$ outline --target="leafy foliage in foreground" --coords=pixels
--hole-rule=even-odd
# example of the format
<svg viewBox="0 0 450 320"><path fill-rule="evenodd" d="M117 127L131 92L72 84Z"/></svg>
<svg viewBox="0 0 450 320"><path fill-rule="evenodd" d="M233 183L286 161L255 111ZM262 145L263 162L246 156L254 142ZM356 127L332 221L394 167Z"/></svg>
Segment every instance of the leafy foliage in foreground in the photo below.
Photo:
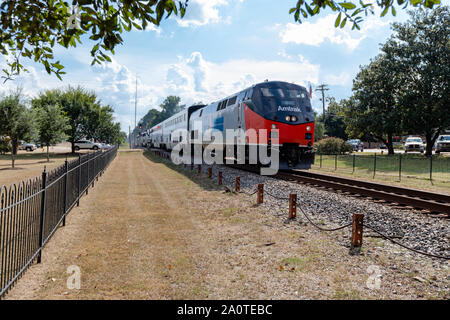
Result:
<svg viewBox="0 0 450 320"><path fill-rule="evenodd" d="M172 13L183 17L188 1L161 0L139 1L115 0L72 0L72 7L64 0L20 0L6 0L0 2L0 54L9 57L8 68L3 69L5 81L26 70L22 64L21 58L31 59L43 65L49 74L53 73L60 79L64 73L62 64L54 56L55 46L61 46L67 48L75 47L85 39L89 39L92 45L91 54L93 59L92 64L100 63L111 60L108 54L114 54L115 47L123 43L122 33L133 29L144 30L150 25L159 25L163 17L169 17Z"/></svg>
<svg viewBox="0 0 450 320"><path fill-rule="evenodd" d="M360 30L360 23L364 20L363 16L374 14L374 6L379 6L382 10L380 16L382 17L391 12L394 17L397 11L396 6L402 9L406 9L409 5L413 7L432 8L436 5L440 4L440 0L382 0L374 1L368 0L365 3L363 0L355 1L348 1L320 0L298 0L296 7L291 8L289 12L290 14L294 14L294 20L300 23L305 19L319 14L321 10L330 9L334 12L338 13L335 22L335 27L343 28L347 22L352 23L352 30L356 29Z"/></svg>

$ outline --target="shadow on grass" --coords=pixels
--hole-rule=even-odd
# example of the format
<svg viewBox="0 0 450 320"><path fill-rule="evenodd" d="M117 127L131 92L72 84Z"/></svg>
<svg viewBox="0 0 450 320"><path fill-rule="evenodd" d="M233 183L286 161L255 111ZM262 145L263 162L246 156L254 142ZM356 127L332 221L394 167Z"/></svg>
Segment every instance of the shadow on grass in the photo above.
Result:
<svg viewBox="0 0 450 320"><path fill-rule="evenodd" d="M205 172L205 167L202 166L202 173L198 174L197 164L192 171L189 164L185 169L183 165L177 165L168 159L164 159L148 151L144 151L143 155L149 160L155 163L163 164L168 168L181 174L206 191L226 191L225 185L218 185L217 180L217 176L213 176L210 180L208 177L207 172Z"/></svg>

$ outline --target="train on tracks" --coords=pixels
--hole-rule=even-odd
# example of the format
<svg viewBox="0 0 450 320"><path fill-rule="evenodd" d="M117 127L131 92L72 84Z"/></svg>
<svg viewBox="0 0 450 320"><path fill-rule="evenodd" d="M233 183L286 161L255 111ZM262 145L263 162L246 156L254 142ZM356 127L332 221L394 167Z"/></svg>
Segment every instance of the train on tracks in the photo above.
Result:
<svg viewBox="0 0 450 320"><path fill-rule="evenodd" d="M228 129L244 131L246 161L248 161L248 154L249 146L256 143L257 148L271 148L272 141L276 141L279 151L279 169L309 169L314 162L314 153L313 149L314 137L314 113L311 106L310 95L305 87L290 83L278 81L267 81L252 86L213 103L206 105L194 105L187 108L140 134L138 145L144 147L171 150L179 143L186 143L192 146L198 141L199 132L217 131L223 134L221 147L225 149L231 143L236 148L236 139L227 139ZM203 149L212 142L212 135L205 134L201 142ZM187 134L182 134L183 130Z"/></svg>

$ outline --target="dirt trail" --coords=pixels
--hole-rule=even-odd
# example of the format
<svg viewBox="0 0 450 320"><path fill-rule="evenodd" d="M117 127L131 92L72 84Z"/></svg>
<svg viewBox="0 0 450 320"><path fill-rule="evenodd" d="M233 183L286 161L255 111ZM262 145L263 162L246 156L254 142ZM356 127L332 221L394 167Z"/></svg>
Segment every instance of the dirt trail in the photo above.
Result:
<svg viewBox="0 0 450 320"><path fill-rule="evenodd" d="M403 264L392 270L390 258L377 254L349 257L347 248L340 245L333 234L320 233L311 227L290 224L254 205L254 197L225 193L204 176L200 178L193 172L179 173L166 164L149 160L140 152L122 151L93 189L89 189L89 195L81 199L81 205L69 214L66 227L58 230L43 251L43 263L30 268L7 295L5 299L317 299L332 298L343 299L366 298L448 298L448 287L434 284L434 277L445 277L445 270L438 272L431 267L420 275L433 285L413 280L414 261ZM383 272L381 290L371 290L365 285L368 278L367 267L376 264ZM77 265L81 272L81 290L67 289L67 267Z"/></svg>
<svg viewBox="0 0 450 320"><path fill-rule="evenodd" d="M202 279L189 279L192 272L192 262L196 257L196 252L203 250L196 244L195 237L199 232L191 221L193 218L184 207L188 202L186 192L174 190L173 194L169 195L168 190L179 183L183 176L169 175L160 168L164 165L155 164L143 157L141 153L121 152L99 184L89 192L89 196L83 198L81 207L72 211L68 218L66 230L60 229L44 251L43 263L32 267L6 298L59 298L72 295L78 298L130 298L183 298L184 291L173 292L173 282L193 281L193 283ZM65 269L71 265L79 265L82 276L82 289L78 291L67 290L65 281L68 276ZM65 238L63 251L61 253L61 238Z"/></svg>

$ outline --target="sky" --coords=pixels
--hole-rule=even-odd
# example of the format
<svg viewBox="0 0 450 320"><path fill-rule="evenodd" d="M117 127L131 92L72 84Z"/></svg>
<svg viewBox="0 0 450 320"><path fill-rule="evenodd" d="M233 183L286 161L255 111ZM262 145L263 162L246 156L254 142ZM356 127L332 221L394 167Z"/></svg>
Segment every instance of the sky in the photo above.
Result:
<svg viewBox="0 0 450 320"><path fill-rule="evenodd" d="M267 79L291 82L313 88L312 106L320 115L322 108L319 92L315 91L318 85L324 83L330 85L326 95L341 99L351 96L352 82L361 65L367 65L379 52L380 44L386 41L391 34L390 23L408 20L405 10L397 10L397 16L393 17L389 14L382 18L378 14L365 18L361 25L361 31L351 29L351 24L347 23L344 29L334 28L334 22L337 15L330 11L322 11L318 16L305 20L302 24L296 23L288 10L296 4L296 0L190 0L186 15L183 19L172 17L162 21L160 27L152 26L143 31L136 30L123 34L124 44L117 47L111 63L91 67L90 49L94 44L86 42L74 49L56 48L55 55L65 67L66 74L61 81L54 76L49 76L42 66L23 60L28 72L0 86L0 95L20 85L29 99L46 89L80 85L88 89L95 90L103 104L109 104L115 109L115 120L121 123L122 131L128 132L128 127L134 128L135 91L137 78L137 117L138 121L152 108L157 108L168 95L180 96L183 104L190 105L198 102L211 103ZM5 68L5 58L0 56L0 68Z"/></svg>

